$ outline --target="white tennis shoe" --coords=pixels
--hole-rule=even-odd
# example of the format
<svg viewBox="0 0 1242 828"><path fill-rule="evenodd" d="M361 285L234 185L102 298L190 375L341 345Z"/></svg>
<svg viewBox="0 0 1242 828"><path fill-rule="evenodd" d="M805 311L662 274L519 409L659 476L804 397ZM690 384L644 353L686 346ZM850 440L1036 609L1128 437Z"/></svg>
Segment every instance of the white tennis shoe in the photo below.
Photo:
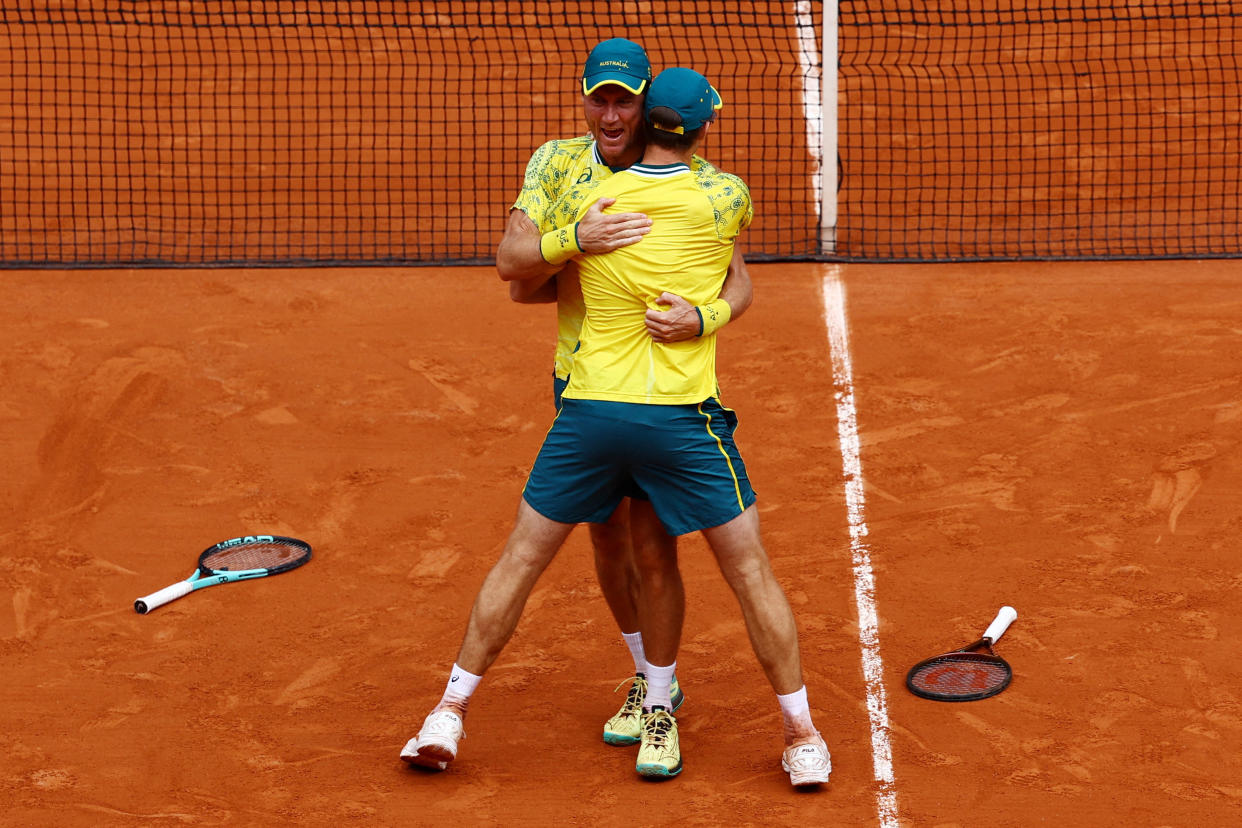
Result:
<svg viewBox="0 0 1242 828"><path fill-rule="evenodd" d="M813 738L800 740L784 750L781 762L782 769L789 774L792 785L797 787L827 783L831 770L830 754L821 735L817 732Z"/></svg>
<svg viewBox="0 0 1242 828"><path fill-rule="evenodd" d="M458 714L446 709L433 712L427 716L417 736L406 744L401 753L401 759L413 765L439 770L444 770L450 762L456 758L459 741L465 737L463 720Z"/></svg>

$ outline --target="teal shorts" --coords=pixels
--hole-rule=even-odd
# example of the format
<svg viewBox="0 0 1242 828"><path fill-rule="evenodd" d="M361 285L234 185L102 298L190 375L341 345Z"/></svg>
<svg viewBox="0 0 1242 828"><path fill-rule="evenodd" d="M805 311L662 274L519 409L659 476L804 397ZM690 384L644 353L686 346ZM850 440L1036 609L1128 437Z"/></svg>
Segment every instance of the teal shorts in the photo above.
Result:
<svg viewBox="0 0 1242 828"><path fill-rule="evenodd" d="M554 375L554 404L558 413L560 410L564 391L568 384L568 380L563 380ZM626 489L625 496L648 502L649 498L643 490L631 479Z"/></svg>
<svg viewBox="0 0 1242 828"><path fill-rule="evenodd" d="M523 493L524 500L541 515L561 523L606 522L633 483L645 491L665 529L672 535L680 535L728 523L756 501L734 439L737 416L713 398L695 405L653 405L565 398L535 461Z"/></svg>

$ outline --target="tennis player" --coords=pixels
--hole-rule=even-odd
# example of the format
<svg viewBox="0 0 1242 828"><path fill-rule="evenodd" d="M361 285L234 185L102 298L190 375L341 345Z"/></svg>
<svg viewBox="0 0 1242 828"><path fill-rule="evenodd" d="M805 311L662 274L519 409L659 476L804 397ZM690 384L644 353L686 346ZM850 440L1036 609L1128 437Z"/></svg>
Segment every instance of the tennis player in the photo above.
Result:
<svg viewBox="0 0 1242 828"><path fill-rule="evenodd" d="M530 159L520 194L510 210L509 222L496 254L500 277L510 282L511 299L521 302L557 301L558 334L554 362L554 398L559 408L561 392L570 375L584 312L575 259L583 253L603 253L638 242L651 228L651 219L638 212L604 212L613 200L596 201L593 192L616 172L638 162L646 145L641 103L652 73L647 55L639 44L620 38L601 41L588 55L582 74L583 109L589 135L544 143ZM675 539L666 534L641 492L636 490L607 519L589 526L600 588L633 658L635 673L623 705L603 726L604 742L615 745L633 745L639 741L642 701L646 692L646 658L637 612L638 583L633 544L655 545L662 551L654 558L674 562L665 575L681 595ZM646 316L648 334L657 342L679 341L699 336L699 311L681 297L669 292ZM750 306L752 293L749 275L739 249L731 260L729 273L719 299L730 307L730 318L737 318ZM713 166L696 156L690 165L699 177L716 173ZM679 707L684 697L675 678L672 687L673 708ZM684 616L684 605L675 607L677 620Z"/></svg>
<svg viewBox="0 0 1242 828"><path fill-rule="evenodd" d="M717 173L705 188L689 169L692 156L719 104L719 97L700 74L668 69L652 83L644 105L654 126L641 164L616 174L599 191L652 217L653 224L643 243L581 258L579 263L587 315L564 400L530 474L512 534L478 594L446 693L402 754L411 762L439 768L456 757L465 706L479 679L510 638L532 586L577 522L595 522L612 514L634 480L641 486L670 535L702 530L740 603L754 649L778 697L784 720L785 749L781 762L795 786L827 782L830 764L827 748L812 722L802 678L794 618L761 544L754 494L732 437L737 418L716 397L714 328L728 316L727 305L715 304L737 236L753 216L748 192L740 178ZM643 578L639 610L648 655L648 689L636 770L645 776L670 777L682 772L682 762L670 691L680 627L660 610L671 600L660 578L661 562L653 562L636 549ZM645 313L657 304L671 273L680 294L700 308L702 336L681 343L657 344L645 333Z"/></svg>

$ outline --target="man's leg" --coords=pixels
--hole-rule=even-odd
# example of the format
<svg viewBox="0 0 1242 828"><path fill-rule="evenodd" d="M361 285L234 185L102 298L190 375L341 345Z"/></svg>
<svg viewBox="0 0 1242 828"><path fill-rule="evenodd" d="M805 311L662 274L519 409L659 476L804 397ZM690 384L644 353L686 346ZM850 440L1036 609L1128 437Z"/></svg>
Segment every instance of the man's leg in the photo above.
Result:
<svg viewBox="0 0 1242 828"><path fill-rule="evenodd" d="M418 736L408 742L401 754L402 759L414 765L442 769L456 757L458 741L464 736L462 723L470 696L479 680L512 636L530 592L573 528L573 524L558 523L542 516L522 500L519 505L516 522L500 558L487 575L475 599L464 638L442 699L425 720Z"/></svg>
<svg viewBox="0 0 1242 828"><path fill-rule="evenodd" d="M625 498L606 523L588 524L593 549L595 569L604 598L619 628L624 635L640 634L638 607L638 576L634 560L630 521L630 498ZM635 672L643 672L645 667L643 649L639 638L636 649L631 645L631 651L635 661Z"/></svg>
<svg viewBox="0 0 1242 828"><path fill-rule="evenodd" d="M574 524L560 523L542 516L522 500L519 505L515 526L498 561L488 573L475 600L457 661L462 668L480 676L489 667L512 636L530 592L573 528Z"/></svg>
<svg viewBox="0 0 1242 828"><path fill-rule="evenodd" d="M703 530L703 535L711 546L726 580L738 598L753 649L778 697L783 716L785 749L781 765L790 775L794 786L826 783L831 766L827 748L812 721L801 671L796 622L783 590L775 577L762 544L757 508L753 504L736 518L723 525Z"/></svg>
<svg viewBox="0 0 1242 828"><path fill-rule="evenodd" d="M761 541L757 508L752 505L737 517L722 525L703 530L703 535L711 547L725 579L738 599L753 649L773 689L780 695L795 692L803 685L795 619L782 588L776 579Z"/></svg>
<svg viewBox="0 0 1242 828"><path fill-rule="evenodd" d="M648 655L641 620L640 580L636 556L640 553L657 559L671 557L673 576L676 580L676 605L669 614L669 622L675 624L679 636L684 612L684 595L676 562L676 539L667 534L648 501L637 498L626 498L605 524L590 524L596 571L602 592L634 660L635 674L621 708L604 725L603 736L605 743L621 746L637 744L640 738L642 707L648 691L647 676ZM680 707L684 697L674 675L670 687L672 711ZM676 644L671 655L675 658Z"/></svg>
<svg viewBox="0 0 1242 828"><path fill-rule="evenodd" d="M637 743L641 726L641 705L646 692L646 656L638 615L639 576L635 566L629 517L631 498L624 498L606 523L588 524L594 555L595 568L601 591L633 659L634 671L626 697L619 710L603 724L603 739L606 744L625 746Z"/></svg>
<svg viewBox="0 0 1242 828"><path fill-rule="evenodd" d="M677 558L677 540L665 531L649 501L633 500L631 508L631 529L634 542L633 553L636 574L641 573L638 592L638 610L647 662L652 665L672 665L676 659L684 620L685 594Z"/></svg>
<svg viewBox="0 0 1242 828"><path fill-rule="evenodd" d="M662 577L673 582L675 592L668 597L673 601L661 610L667 610L669 623L675 623L679 634L684 611L684 595L676 559L676 539L665 531L648 500L625 498L606 523L589 524L597 577L607 604L631 651L635 664L635 673L643 673L648 660L642 633L639 566L636 555L643 554L649 561L661 564Z"/></svg>
<svg viewBox="0 0 1242 828"><path fill-rule="evenodd" d="M631 512L636 566L641 577L638 605L648 663L647 688L641 721L640 746L636 764L637 773L648 777L665 778L681 773L682 765L672 689L672 683L684 617L684 588L678 564L676 539L666 533L649 501L634 500Z"/></svg>

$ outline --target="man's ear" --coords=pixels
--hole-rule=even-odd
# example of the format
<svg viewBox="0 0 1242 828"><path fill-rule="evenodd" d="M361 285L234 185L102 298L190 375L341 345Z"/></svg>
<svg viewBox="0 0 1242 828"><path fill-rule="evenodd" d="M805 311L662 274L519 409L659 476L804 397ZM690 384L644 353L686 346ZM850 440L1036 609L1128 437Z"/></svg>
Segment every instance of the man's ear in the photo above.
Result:
<svg viewBox="0 0 1242 828"><path fill-rule="evenodd" d="M705 142L711 127L715 123L714 117L713 120L704 122L704 123L698 132L692 151L696 150L704 144Z"/></svg>

